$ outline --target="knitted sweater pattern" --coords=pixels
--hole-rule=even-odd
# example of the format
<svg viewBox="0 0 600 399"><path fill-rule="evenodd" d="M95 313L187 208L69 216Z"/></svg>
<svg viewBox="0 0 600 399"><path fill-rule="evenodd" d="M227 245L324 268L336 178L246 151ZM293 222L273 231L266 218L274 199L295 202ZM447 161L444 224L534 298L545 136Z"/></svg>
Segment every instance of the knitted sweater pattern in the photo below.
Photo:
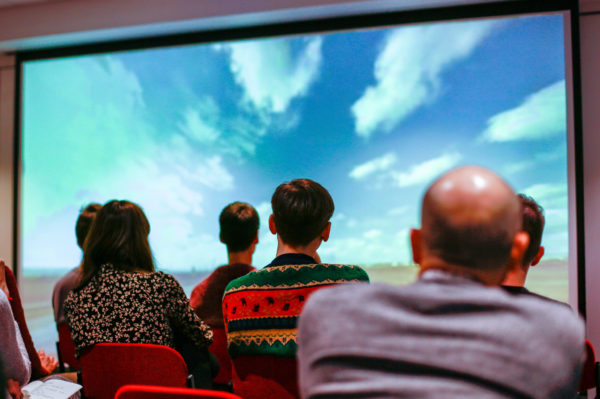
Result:
<svg viewBox="0 0 600 399"><path fill-rule="evenodd" d="M296 338L298 318L308 297L315 291L328 286L347 283L368 282L368 276L364 270L358 266L334 264L295 264L291 265L271 266L250 273L229 283L223 296L223 311L229 354L233 357L244 355L272 355L284 357L294 357L296 353Z"/></svg>

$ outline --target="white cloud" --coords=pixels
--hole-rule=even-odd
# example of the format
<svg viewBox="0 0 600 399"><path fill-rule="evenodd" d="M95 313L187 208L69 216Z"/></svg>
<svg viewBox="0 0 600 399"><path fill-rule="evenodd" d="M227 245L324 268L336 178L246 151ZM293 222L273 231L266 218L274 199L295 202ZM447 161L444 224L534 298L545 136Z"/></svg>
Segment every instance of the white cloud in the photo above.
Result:
<svg viewBox="0 0 600 399"><path fill-rule="evenodd" d="M220 132L201 118L199 112L193 109L189 108L183 114L184 121L179 123L178 127L189 138L200 143L210 143L215 141L220 136Z"/></svg>
<svg viewBox="0 0 600 399"><path fill-rule="evenodd" d="M393 208L387 211L388 215L392 216L396 216L405 215L410 209L410 207L408 206L402 206L394 208Z"/></svg>
<svg viewBox="0 0 600 399"><path fill-rule="evenodd" d="M530 95L517 107L497 114L489 119L487 128L481 136L483 140L491 142L504 142L522 140L537 140L557 136L566 130L566 96L565 81L561 80Z"/></svg>
<svg viewBox="0 0 600 399"><path fill-rule="evenodd" d="M376 60L374 70L376 85L367 87L363 94L352 106L351 110L355 118L355 130L358 135L368 138L377 130L389 131L420 107L433 101L439 93L441 86L441 76L444 70L461 60L467 58L492 30L498 24L491 21L476 21L472 22L460 22L407 27L396 29L387 38L383 49Z"/></svg>
<svg viewBox="0 0 600 399"><path fill-rule="evenodd" d="M266 201L264 201L259 204L259 205L255 207L259 216L261 227L261 229L269 231L268 230L268 220L270 216L272 213L272 207L270 202Z"/></svg>
<svg viewBox="0 0 600 399"><path fill-rule="evenodd" d="M525 194L532 197L537 202L544 208L549 209L553 208L558 209L567 209L568 201L568 187L566 183L542 183L530 186L521 191Z"/></svg>
<svg viewBox="0 0 600 399"><path fill-rule="evenodd" d="M294 53L289 39L276 38L234 43L219 46L214 49L228 51L230 55L230 68L237 83L244 89L246 100L253 104L257 109L273 113L282 113L286 111L293 99L305 95L313 82L317 79L322 61L321 47L323 42L319 36L304 40L303 47L299 54Z"/></svg>
<svg viewBox="0 0 600 399"><path fill-rule="evenodd" d="M545 151L537 153L533 155L532 159L525 160L520 162L516 162L505 165L504 170L509 174L513 174L528 170L533 168L540 167L540 164L548 163L562 159L566 159L567 154L565 145L561 145L550 151Z"/></svg>
<svg viewBox="0 0 600 399"><path fill-rule="evenodd" d="M567 184L559 183L541 183L530 186L523 190L523 193L534 198L535 200L539 202L546 199L550 199L567 195Z"/></svg>
<svg viewBox="0 0 600 399"><path fill-rule="evenodd" d="M400 187L405 187L428 182L459 163L463 156L456 152L446 153L440 156L412 166L405 172L396 171L392 173L392 177L397 185Z"/></svg>
<svg viewBox="0 0 600 399"><path fill-rule="evenodd" d="M394 153L391 152L371 160L355 167L352 170L349 174L351 178L359 180L364 179L370 176L375 173L389 170L390 167L395 164L397 159Z"/></svg>

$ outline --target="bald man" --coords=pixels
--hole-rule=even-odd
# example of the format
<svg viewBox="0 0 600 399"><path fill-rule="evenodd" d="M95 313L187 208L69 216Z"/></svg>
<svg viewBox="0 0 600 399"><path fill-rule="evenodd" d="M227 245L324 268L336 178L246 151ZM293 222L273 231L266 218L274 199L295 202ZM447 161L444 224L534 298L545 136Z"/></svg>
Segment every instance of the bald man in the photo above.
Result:
<svg viewBox="0 0 600 399"><path fill-rule="evenodd" d="M519 264L528 245L528 234L521 232L520 205L511 187L492 171L470 166L452 170L435 181L426 192L422 202L421 228L410 231L413 259L420 267L419 280L411 285L400 287L381 284L345 286L319 291L308 300L299 322L298 349L301 398L462 398L570 398L575 394L584 352L584 323L566 307L531 296L513 296L499 288L509 267Z"/></svg>

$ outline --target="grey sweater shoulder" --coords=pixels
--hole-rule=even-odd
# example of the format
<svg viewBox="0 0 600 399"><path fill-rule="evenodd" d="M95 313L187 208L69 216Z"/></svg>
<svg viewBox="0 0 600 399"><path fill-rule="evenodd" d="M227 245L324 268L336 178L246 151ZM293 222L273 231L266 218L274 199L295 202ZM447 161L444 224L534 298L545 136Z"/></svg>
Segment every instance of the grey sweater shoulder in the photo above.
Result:
<svg viewBox="0 0 600 399"><path fill-rule="evenodd" d="M379 284L342 286L319 291L309 299L300 318L298 335L300 387L303 398L348 398L352 397L403 398L566 398L575 393L584 352L584 328L582 320L567 307L531 296L513 296L498 288L490 288L464 278L421 280L409 286L399 287Z"/></svg>

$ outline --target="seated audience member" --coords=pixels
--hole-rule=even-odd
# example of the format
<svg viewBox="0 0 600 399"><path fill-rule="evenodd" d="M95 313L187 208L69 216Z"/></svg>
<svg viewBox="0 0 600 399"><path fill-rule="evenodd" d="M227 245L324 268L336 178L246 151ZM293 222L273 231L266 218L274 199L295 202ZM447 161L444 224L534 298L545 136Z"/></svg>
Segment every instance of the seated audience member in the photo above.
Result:
<svg viewBox="0 0 600 399"><path fill-rule="evenodd" d="M225 207L219 216L220 232L220 240L227 246L228 264L219 267L193 289L190 299L190 304L198 316L210 326L213 331L213 343L209 349L219 360L220 366L219 374L214 378L215 387L223 387L228 385L231 380L231 360L227 352L226 339L223 320L222 307L222 300L225 289L229 282L256 269L251 265L253 253L258 242L259 215L251 205L241 202L235 202Z"/></svg>
<svg viewBox="0 0 600 399"><path fill-rule="evenodd" d="M522 206L522 230L529 234L529 245L525 253L521 262L508 270L502 285L506 291L516 294L523 294L534 295L544 299L553 300L553 299L534 293L524 287L527 275L531 267L536 266L540 261L544 254L544 248L541 244L542 236L545 223L545 218L543 212L543 208L532 198L519 193L517 196Z"/></svg>
<svg viewBox="0 0 600 399"><path fill-rule="evenodd" d="M255 209L249 204L241 202L235 202L226 206L222 211L219 218L220 230L220 241L226 245L228 257L228 264L219 267L193 289L190 299L190 304L198 316L212 328L224 328L222 309L222 297L228 282L247 274L256 269L251 266L253 253L258 242L259 216Z"/></svg>
<svg viewBox="0 0 600 399"><path fill-rule="evenodd" d="M35 380L46 376L53 372L58 364L57 360L52 356L48 355L42 350L36 351L34 344L28 329L16 279L10 268L6 265L4 261L0 259L0 278L6 286L8 299L10 304L12 314L18 326L19 337L23 342L27 352L31 366L31 380Z"/></svg>
<svg viewBox="0 0 600 399"><path fill-rule="evenodd" d="M69 272L58 281L54 287L52 295L52 303L55 321L57 325L65 322L64 315L63 304L68 295L76 285L81 275L82 263ZM84 241L97 213L101 207L101 204L91 203L82 209L77 219L75 229L77 244L83 252L83 247Z"/></svg>
<svg viewBox="0 0 600 399"><path fill-rule="evenodd" d="M521 207L514 192L507 183L494 173L480 167L468 166L452 170L435 181L424 194L421 213L421 228L410 231L413 259L421 267L418 281L406 287L377 284L334 288L317 293L309 299L300 318L298 337L299 380L302 398L542 398L546 399L574 397L584 354L584 327L581 319L564 306L529 295L512 295L499 288L508 267L521 262L528 245L528 235L521 231Z"/></svg>
<svg viewBox="0 0 600 399"><path fill-rule="evenodd" d="M233 360L233 392L247 399L272 397L279 399L298 396L296 373L296 328L298 317L308 297L315 291L335 284L368 281L368 277L364 270L356 266L321 263L317 250L323 242L328 240L331 227L330 219L334 210L334 203L328 191L318 183L307 179L298 179L278 186L271 200L273 213L269 219L269 229L278 239L277 256L271 263L260 270L252 272L229 283L223 299L223 310L229 353Z"/></svg>
<svg viewBox="0 0 600 399"><path fill-rule="evenodd" d="M1 387L2 393L7 390L12 398L22 398L21 387L29 382L31 375L31 363L20 332L19 327L14 318L9 300L7 287L3 276L0 276L0 315L0 358L4 366L4 370L7 380Z"/></svg>
<svg viewBox="0 0 600 399"><path fill-rule="evenodd" d="M86 348L98 343L107 342L140 343L166 345L179 350L195 379L197 388L210 388L212 379L207 348L212 340L212 331L193 311L181 286L171 275L156 271L148 238L150 227L148 220L139 206L131 202L113 200L104 205L98 213L84 244L84 256L80 281L64 303L65 318L70 328L78 357Z"/></svg>

